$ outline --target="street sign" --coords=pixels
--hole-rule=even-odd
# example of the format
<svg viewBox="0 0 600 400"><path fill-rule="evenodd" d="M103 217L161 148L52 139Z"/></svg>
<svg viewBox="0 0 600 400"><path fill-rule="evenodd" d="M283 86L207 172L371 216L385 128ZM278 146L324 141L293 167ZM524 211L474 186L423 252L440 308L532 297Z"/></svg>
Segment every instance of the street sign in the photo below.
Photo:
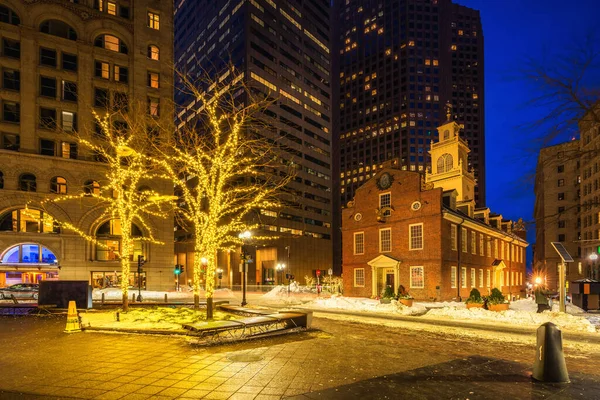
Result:
<svg viewBox="0 0 600 400"><path fill-rule="evenodd" d="M328 271L328 275L331 275L329 276L333 275L333 271L332 268L329 268Z"/></svg>
<svg viewBox="0 0 600 400"><path fill-rule="evenodd" d="M574 260L561 242L551 242L551 244L560 256L563 262L574 262Z"/></svg>

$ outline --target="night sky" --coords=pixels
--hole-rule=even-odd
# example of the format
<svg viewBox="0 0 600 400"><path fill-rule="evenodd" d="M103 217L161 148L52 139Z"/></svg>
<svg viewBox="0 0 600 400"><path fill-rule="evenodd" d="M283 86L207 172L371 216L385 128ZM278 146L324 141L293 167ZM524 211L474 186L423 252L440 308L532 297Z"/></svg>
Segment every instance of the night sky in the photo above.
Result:
<svg viewBox="0 0 600 400"><path fill-rule="evenodd" d="M455 0L453 2L480 10L484 35L485 77L486 160L487 174L487 207L509 219L516 220L521 217L526 221L533 221L534 194L533 189L537 152L542 145L539 139L544 133L523 127L543 116L542 111L531 107L528 102L534 95L533 86L522 78L523 61L529 56L550 63L557 54L565 54L574 43L584 43L587 36L595 35L596 43L600 43L597 26L600 13L600 2L596 0ZM535 226L527 223L529 243L535 243ZM555 140L552 144L560 143L570 139L566 133L562 138ZM532 261L531 245L527 255L528 268Z"/></svg>

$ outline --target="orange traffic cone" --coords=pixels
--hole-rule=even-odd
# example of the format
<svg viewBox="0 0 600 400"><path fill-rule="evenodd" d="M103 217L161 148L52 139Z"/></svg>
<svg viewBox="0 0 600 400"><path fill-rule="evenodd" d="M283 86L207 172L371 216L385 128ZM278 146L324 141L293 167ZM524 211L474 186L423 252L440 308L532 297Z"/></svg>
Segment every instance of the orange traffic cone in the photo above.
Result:
<svg viewBox="0 0 600 400"><path fill-rule="evenodd" d="M81 328L76 308L76 301L69 301L69 305L68 310L66 327L64 332L69 333L81 331Z"/></svg>

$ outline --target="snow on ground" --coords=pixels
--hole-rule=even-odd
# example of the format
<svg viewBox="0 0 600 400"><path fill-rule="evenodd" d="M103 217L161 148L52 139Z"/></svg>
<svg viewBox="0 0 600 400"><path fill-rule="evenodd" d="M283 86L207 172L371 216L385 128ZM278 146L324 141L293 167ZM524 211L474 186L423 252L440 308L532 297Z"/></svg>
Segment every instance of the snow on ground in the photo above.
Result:
<svg viewBox="0 0 600 400"><path fill-rule="evenodd" d="M334 295L329 298L322 298L316 299L305 305L313 309L334 309L354 311L364 312L387 313L406 315L421 315L427 312L426 308L419 304L413 304L413 307L408 307L395 300L387 304L381 304L379 300L363 298L358 298L346 297L338 295Z"/></svg>
<svg viewBox="0 0 600 400"><path fill-rule="evenodd" d="M188 290L182 291L150 291L142 290L141 293L143 301L156 302L164 302L166 293L168 301L193 301L193 292ZM93 289L93 300L97 301L101 300L103 293L105 301L120 301L122 298L122 292L120 288L108 288L104 289ZM214 293L214 297L220 299L231 299L235 298L234 292L227 288L223 288L221 289L216 289ZM137 298L138 291L130 288L129 293L130 298L134 293ZM205 297L205 292L201 290L200 295L201 300Z"/></svg>

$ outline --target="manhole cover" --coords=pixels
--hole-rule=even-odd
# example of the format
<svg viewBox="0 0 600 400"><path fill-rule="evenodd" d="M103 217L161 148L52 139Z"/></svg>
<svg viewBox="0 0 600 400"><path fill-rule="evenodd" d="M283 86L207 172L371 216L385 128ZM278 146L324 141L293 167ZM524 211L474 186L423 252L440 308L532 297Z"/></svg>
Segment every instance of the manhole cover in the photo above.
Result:
<svg viewBox="0 0 600 400"><path fill-rule="evenodd" d="M227 356L227 359L233 362L255 362L260 361L264 358L262 356L253 354L234 354L236 355L231 355Z"/></svg>

